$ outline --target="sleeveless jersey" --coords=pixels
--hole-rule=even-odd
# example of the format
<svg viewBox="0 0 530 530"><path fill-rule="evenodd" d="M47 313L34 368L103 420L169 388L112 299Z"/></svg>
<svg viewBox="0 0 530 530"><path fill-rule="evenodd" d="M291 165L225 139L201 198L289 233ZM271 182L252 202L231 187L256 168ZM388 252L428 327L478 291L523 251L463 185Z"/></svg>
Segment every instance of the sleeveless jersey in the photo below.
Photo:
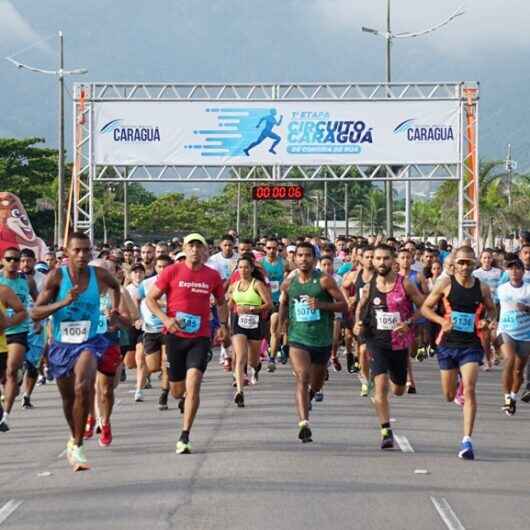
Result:
<svg viewBox="0 0 530 530"><path fill-rule="evenodd" d="M260 262L263 267L264 268L270 283L271 293L273 303L279 303L280 295L280 286L283 280L285 271L285 266L283 259L279 258L273 263L269 262L267 258L263 258Z"/></svg>
<svg viewBox="0 0 530 530"><path fill-rule="evenodd" d="M365 320L368 329L367 338L379 347L386 348L390 345L392 350L403 350L411 346L414 340L414 331L410 329L404 333L398 333L394 331L398 324L407 320L413 315L413 305L404 288L404 278L398 274L394 285L388 293L381 292L377 287L376 281L377 276L373 277L370 283L369 297L367 304L368 312Z"/></svg>
<svg viewBox="0 0 530 530"><path fill-rule="evenodd" d="M443 298L443 302L445 313L445 318L451 319L453 326L451 331L445 338L445 345L452 347L481 347L481 342L477 332L477 323L481 319L485 308L483 302L482 294L480 286L480 280L474 277L474 283L472 287L466 288L459 283L454 276L451 276L451 287L448 296Z"/></svg>
<svg viewBox="0 0 530 530"><path fill-rule="evenodd" d="M67 306L60 309L52 315L52 323L53 337L55 341L67 344L81 344L95 337L98 332L98 326L100 318L100 293L95 268L89 265L89 281L86 289L78 295L77 299ZM61 275L61 281L59 290L55 302L64 300L73 285L67 266L60 267Z"/></svg>
<svg viewBox="0 0 530 530"><path fill-rule="evenodd" d="M334 317L333 312L316 309L310 309L307 300L310 296L324 302L333 302L332 298L326 290L321 287L320 280L323 274L319 271L313 271L310 280L306 283L299 282L299 278L296 274L290 283L288 290L289 304L289 316L288 337L289 341L312 347L326 347L332 345L332 333Z"/></svg>
<svg viewBox="0 0 530 530"><path fill-rule="evenodd" d="M16 279L7 278L0 272L0 284L4 285L10 288L17 296L26 310L30 307L31 297L27 280L23 275L19 274ZM28 332L30 327L31 320L27 318L16 326L12 326L4 330L5 335L9 335ZM5 312L6 316L10 317L14 316L14 312L11 308L7 308Z"/></svg>

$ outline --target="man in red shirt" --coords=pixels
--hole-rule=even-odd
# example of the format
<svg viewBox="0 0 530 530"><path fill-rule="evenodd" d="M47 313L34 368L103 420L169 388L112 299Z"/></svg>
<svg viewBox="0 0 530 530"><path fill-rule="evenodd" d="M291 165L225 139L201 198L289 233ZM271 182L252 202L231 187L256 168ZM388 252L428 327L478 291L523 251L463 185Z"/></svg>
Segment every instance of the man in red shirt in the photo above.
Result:
<svg viewBox="0 0 530 530"><path fill-rule="evenodd" d="M204 265L207 243L202 235L193 232L184 239L183 248L186 256L185 260L165 268L149 291L146 300L148 308L163 321L171 395L177 399L185 397L182 432L176 446L176 453L181 454L191 453L189 434L199 406L199 398L201 382L207 366L211 335L210 324L210 298L213 293L218 306L221 325L219 332L221 340L226 332L228 313L222 278L218 272ZM166 294L167 306L167 315L157 301Z"/></svg>

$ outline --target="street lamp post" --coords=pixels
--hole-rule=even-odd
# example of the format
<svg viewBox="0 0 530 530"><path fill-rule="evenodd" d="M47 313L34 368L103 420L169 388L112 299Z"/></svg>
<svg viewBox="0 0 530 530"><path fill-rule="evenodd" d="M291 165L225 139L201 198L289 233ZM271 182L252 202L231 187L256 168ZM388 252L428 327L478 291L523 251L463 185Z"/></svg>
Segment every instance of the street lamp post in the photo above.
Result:
<svg viewBox="0 0 530 530"><path fill-rule="evenodd" d="M390 0L386 0L386 32L381 32L373 28L361 27L362 31L378 36L382 36L385 40L385 74L387 86L387 96L390 97L391 69L391 50L392 40L398 38L409 38L422 36L433 32L448 24L457 17L463 15L465 11L460 8L451 16L439 23L422 31L416 32L391 33L391 7ZM392 182L386 179L385 184L386 208L386 226L388 238L393 235L393 225L392 221L393 215L392 211L393 205ZM410 184L406 184L409 186L406 201L406 217L410 219L410 200L411 196L410 189ZM389 171L387 169L387 179L389 175Z"/></svg>
<svg viewBox="0 0 530 530"><path fill-rule="evenodd" d="M58 181L57 216L57 244L60 245L64 234L65 192L64 157L64 76L87 74L88 69L80 69L64 70L64 42L62 30L58 32L59 42L59 70L47 70L30 66L19 62L10 57L5 58L20 69L25 69L34 72L43 74L57 76L59 83L59 132L58 136L59 142Z"/></svg>

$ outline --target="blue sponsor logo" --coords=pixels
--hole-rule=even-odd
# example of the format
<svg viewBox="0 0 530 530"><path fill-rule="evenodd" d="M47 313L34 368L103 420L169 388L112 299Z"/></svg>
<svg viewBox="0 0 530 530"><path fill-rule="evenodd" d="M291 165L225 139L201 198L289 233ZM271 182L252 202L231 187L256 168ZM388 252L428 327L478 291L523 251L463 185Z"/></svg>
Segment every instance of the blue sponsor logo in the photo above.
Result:
<svg viewBox="0 0 530 530"><path fill-rule="evenodd" d="M260 146L273 155L277 155L277 147L284 142L288 153L302 155L329 154L357 154L361 152L363 143L373 143L373 129L361 120L346 119L342 120L331 120L329 112L292 112L286 117L288 121L285 137L281 136L278 130L284 119L275 107L235 108L207 108L206 112L215 116L216 126L207 129L193 130L194 135L202 140L193 144L185 145L185 149L199 150L203 157L231 157L240 156L249 157L254 149Z"/></svg>
<svg viewBox="0 0 530 530"><path fill-rule="evenodd" d="M147 143L160 142L160 133L159 128L155 126L139 125L123 125L123 119L116 119L107 123L100 129L100 133L105 134L110 134L115 142L140 143Z"/></svg>
<svg viewBox="0 0 530 530"><path fill-rule="evenodd" d="M393 132L396 134L404 134L409 142L443 142L454 141L455 138L452 126L442 125L430 125L416 124L416 118L410 118L397 125Z"/></svg>

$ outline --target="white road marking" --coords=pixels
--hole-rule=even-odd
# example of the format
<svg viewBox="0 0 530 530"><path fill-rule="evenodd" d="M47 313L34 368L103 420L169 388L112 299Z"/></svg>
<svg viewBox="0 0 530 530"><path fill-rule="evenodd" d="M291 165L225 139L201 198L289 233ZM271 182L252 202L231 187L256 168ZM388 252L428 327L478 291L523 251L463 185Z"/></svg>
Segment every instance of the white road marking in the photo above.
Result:
<svg viewBox="0 0 530 530"><path fill-rule="evenodd" d="M11 499L0 509L0 525L17 509L19 508L23 501L19 500Z"/></svg>
<svg viewBox="0 0 530 530"><path fill-rule="evenodd" d="M63 458L66 454L67 449L65 448L57 457L57 459L59 459Z"/></svg>
<svg viewBox="0 0 530 530"><path fill-rule="evenodd" d="M465 528L460 521L445 498L438 499L434 497L431 497L431 500L443 521L449 530L465 530Z"/></svg>
<svg viewBox="0 0 530 530"><path fill-rule="evenodd" d="M415 452L408 439L404 436L398 435L394 433L394 438L399 446L402 452L407 453L413 453Z"/></svg>

